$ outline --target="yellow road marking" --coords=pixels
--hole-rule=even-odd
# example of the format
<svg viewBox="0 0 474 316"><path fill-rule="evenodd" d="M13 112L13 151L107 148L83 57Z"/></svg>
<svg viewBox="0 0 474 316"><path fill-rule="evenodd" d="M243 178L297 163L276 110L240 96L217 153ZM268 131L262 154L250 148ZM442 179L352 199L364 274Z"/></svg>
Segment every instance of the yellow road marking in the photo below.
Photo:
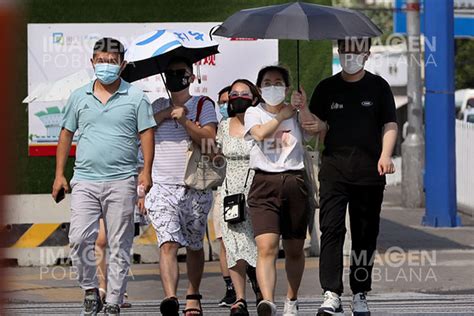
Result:
<svg viewBox="0 0 474 316"><path fill-rule="evenodd" d="M143 245L157 244L157 239L155 231L152 225L148 225L150 226L145 230L145 232L140 235L135 241L134 244Z"/></svg>
<svg viewBox="0 0 474 316"><path fill-rule="evenodd" d="M215 233L213 220L210 216L208 219L208 223L209 235L210 241L212 241L216 240L216 235Z"/></svg>
<svg viewBox="0 0 474 316"><path fill-rule="evenodd" d="M10 247L12 248L33 248L37 247L45 241L61 224L59 222L54 224L34 224L19 238L15 244Z"/></svg>

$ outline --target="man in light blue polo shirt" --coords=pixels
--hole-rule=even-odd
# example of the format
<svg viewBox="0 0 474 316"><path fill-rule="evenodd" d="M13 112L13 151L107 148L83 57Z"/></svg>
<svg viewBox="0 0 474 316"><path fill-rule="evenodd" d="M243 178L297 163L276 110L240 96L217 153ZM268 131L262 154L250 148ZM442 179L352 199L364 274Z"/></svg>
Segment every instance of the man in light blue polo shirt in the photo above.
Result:
<svg viewBox="0 0 474 316"><path fill-rule="evenodd" d="M67 103L58 145L56 159L56 174L52 194L55 200L61 190L70 191L64 174L64 170L74 133L78 130L78 139L74 175L71 181L71 218L69 236L73 264L77 268L79 282L85 293L83 315L96 315L102 308L102 303L99 298L94 247L99 229L99 217L103 218L105 223L110 254L105 313L111 315L120 313L120 306L126 286L126 278L130 264L130 251L133 240L133 215L137 189L138 134L140 138L144 161L143 171L138 177L138 184L144 186L147 193L151 186L151 169L154 153L154 140L153 129L156 125L150 103L142 91L122 80L119 76L125 66L123 45L117 40L110 38L104 38L95 43L92 62L97 79L72 93Z"/></svg>

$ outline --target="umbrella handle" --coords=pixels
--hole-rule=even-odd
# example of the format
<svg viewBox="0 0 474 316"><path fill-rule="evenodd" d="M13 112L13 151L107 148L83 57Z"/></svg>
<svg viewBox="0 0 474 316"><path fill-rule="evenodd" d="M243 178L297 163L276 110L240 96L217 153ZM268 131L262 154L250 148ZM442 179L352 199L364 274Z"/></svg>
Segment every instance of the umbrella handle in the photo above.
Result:
<svg viewBox="0 0 474 316"><path fill-rule="evenodd" d="M299 46L299 40L297 40L297 58L296 62L297 74L297 89L300 94L301 92L300 85L299 68L300 61Z"/></svg>
<svg viewBox="0 0 474 316"><path fill-rule="evenodd" d="M173 104L171 96L168 88L167 85L165 78L166 77L164 77L162 72L160 72L160 75L165 86L165 89L169 99L170 105L173 106ZM176 119L174 119L175 127L176 128L178 128L178 123Z"/></svg>

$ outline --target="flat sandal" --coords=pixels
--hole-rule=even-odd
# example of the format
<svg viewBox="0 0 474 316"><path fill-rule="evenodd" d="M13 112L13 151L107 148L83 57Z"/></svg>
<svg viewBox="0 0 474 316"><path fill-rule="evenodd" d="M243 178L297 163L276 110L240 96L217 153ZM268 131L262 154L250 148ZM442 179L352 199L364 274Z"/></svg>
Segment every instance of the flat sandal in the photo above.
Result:
<svg viewBox="0 0 474 316"><path fill-rule="evenodd" d="M199 309L197 308L188 308L182 311L185 316L187 316L189 312L190 314L191 315L202 316L203 314L202 307L201 303L202 295L198 294L188 294L190 295L186 295L186 300L197 300L199 303Z"/></svg>
<svg viewBox="0 0 474 316"><path fill-rule="evenodd" d="M249 316L249 313L247 307L247 303L245 299L238 299L232 306L230 312L230 316Z"/></svg>

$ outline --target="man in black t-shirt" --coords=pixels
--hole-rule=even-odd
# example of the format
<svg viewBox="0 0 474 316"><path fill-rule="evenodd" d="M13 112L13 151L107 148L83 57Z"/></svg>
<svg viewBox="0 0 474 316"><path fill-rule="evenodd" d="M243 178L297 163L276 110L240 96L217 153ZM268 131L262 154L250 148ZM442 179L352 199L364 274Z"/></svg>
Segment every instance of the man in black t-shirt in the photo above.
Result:
<svg viewBox="0 0 474 316"><path fill-rule="evenodd" d="M338 41L339 54L342 68L342 72L321 81L314 90L310 104L310 111L321 120L302 125L307 132L320 134L324 139L325 148L322 157L322 163L319 175L320 185L320 227L321 231L320 280L324 293L324 301L319 310L317 315L331 315L343 313L340 297L343 291L343 247L346 230L345 219L347 204L349 209L352 244L350 276L350 286L353 293L352 311L354 315L370 315L365 296L371 289L372 258L375 252L385 180L385 174L394 173L394 166L391 158L397 135L395 104L391 90L387 82L381 77L364 70L364 64L370 54L370 38L342 40Z"/></svg>

